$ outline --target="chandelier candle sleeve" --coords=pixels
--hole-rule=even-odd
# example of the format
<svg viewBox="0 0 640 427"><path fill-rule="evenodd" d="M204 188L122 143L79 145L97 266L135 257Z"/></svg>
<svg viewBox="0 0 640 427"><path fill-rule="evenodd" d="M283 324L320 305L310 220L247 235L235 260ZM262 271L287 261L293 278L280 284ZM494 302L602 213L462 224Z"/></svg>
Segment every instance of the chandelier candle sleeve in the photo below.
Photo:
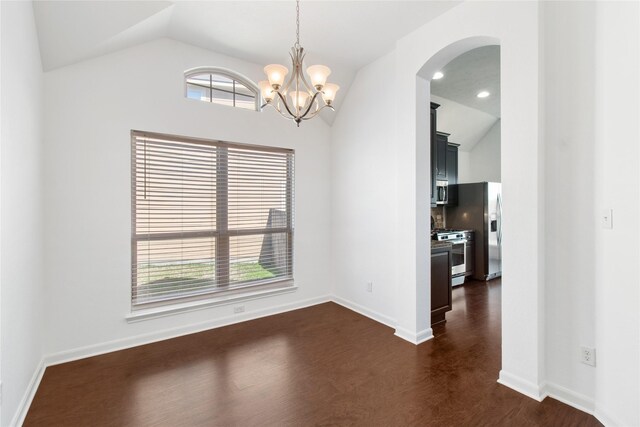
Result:
<svg viewBox="0 0 640 427"><path fill-rule="evenodd" d="M305 74L303 65L305 56L305 52L299 41L299 0L296 0L296 40L290 54L292 65L291 71L281 64L270 64L263 68L269 80L259 82L262 97L265 103L261 107L271 106L284 117L293 120L299 126L301 121L313 118L326 108L334 110L333 105L339 86L331 83L327 83L327 79L331 73L330 67L322 65L313 65L308 67Z"/></svg>

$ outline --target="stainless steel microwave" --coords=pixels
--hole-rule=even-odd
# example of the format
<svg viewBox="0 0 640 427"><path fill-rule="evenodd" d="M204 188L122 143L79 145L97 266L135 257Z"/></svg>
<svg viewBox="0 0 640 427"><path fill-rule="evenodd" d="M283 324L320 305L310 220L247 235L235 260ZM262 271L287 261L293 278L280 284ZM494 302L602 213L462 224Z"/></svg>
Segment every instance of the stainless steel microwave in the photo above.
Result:
<svg viewBox="0 0 640 427"><path fill-rule="evenodd" d="M438 180L436 182L436 204L441 205L443 205L448 203L448 181L444 181Z"/></svg>

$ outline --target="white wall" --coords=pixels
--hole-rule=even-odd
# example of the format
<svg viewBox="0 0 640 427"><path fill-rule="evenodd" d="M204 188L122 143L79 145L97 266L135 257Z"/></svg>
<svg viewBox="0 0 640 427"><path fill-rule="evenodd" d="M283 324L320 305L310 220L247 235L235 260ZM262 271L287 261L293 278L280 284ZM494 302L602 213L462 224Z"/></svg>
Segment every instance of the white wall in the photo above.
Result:
<svg viewBox="0 0 640 427"><path fill-rule="evenodd" d="M596 414L609 425L640 426L640 324L640 289L637 270L639 265L640 253L637 237L640 233L640 196L638 192L640 181L640 128L640 4L636 2L598 2L596 6L595 33L595 134L594 173L595 189L591 203L595 212L590 230L595 230L595 328L597 355L596 380ZM603 209L614 209L612 231L601 228L597 217Z"/></svg>
<svg viewBox="0 0 640 427"><path fill-rule="evenodd" d="M184 99L183 70L198 66L221 66L233 69L255 80L262 79L262 67L169 40L164 39L49 72L45 76L45 103L46 255L46 274L48 279L47 328L46 352L56 361L108 350L241 319L255 315L315 302L328 295L331 272L329 253L330 220L329 175L329 127L321 120L306 121L298 128L271 110L261 113ZM246 143L288 147L296 149L296 180L294 277L299 289L293 293L244 302L246 314L234 317L232 307L228 305L127 324L125 317L130 311L131 261L130 252L131 216L130 133L132 129L160 132Z"/></svg>
<svg viewBox="0 0 640 427"><path fill-rule="evenodd" d="M594 268L599 250L595 243L594 223L596 194L593 190L598 178L594 173L596 140L595 129L595 92L584 88L593 88L595 84L595 32L596 2L547 2L543 5L544 29L543 37L545 97L544 109L546 150L545 159L547 182L545 222L547 231L545 250L546 275L546 304L547 382L552 391L565 389L571 391L572 398L588 410L594 410L595 369L579 362L580 345L595 346L594 296L596 280Z"/></svg>
<svg viewBox="0 0 640 427"><path fill-rule="evenodd" d="M485 181L490 182L501 182L501 121L497 120L484 136L477 142L469 152L459 151L458 178L459 183L481 182ZM460 153L464 153L462 156L462 163L460 160Z"/></svg>
<svg viewBox="0 0 640 427"><path fill-rule="evenodd" d="M334 269L334 292L341 302L366 313L390 325L395 326L395 314L394 303L396 291L395 248L393 244L397 236L395 187L395 139L388 104L369 98L373 94L371 88L376 87L375 96L379 99L392 99L394 91L393 84L378 86L379 78L390 79L394 75L395 57L393 51L360 70L349 90L332 128L331 152L332 258ZM366 292L366 282L373 282L373 293Z"/></svg>
<svg viewBox="0 0 640 427"><path fill-rule="evenodd" d="M2 410L0 425L6 426L17 420L18 409L28 397L29 388L42 357L43 274L42 255L42 177L41 170L42 148L42 71L31 2L1 2L1 95L1 155L0 176L1 214L0 227L1 231L0 258L1 271L0 340L2 395Z"/></svg>
<svg viewBox="0 0 640 427"><path fill-rule="evenodd" d="M546 252L546 300L547 382L548 392L591 411L606 425L640 426L638 407L640 399L640 353L638 337L640 332L640 308L637 271L640 254L635 236L639 235L640 199L637 189L639 180L640 132L637 121L640 116L640 8L637 2L549 2L544 4L545 124L547 190L545 220L547 229ZM582 345L596 348L596 368L581 364L579 352ZM613 230L603 229L600 223L602 210L614 208Z"/></svg>

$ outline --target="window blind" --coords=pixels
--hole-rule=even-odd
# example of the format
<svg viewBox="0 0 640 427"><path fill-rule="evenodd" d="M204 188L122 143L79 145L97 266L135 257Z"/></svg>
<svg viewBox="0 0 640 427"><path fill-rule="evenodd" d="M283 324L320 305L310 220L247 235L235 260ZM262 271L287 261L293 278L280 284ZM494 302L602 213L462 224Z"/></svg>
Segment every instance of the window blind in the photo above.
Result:
<svg viewBox="0 0 640 427"><path fill-rule="evenodd" d="M132 131L132 305L135 309L193 299L209 298L213 294L239 292L256 287L266 287L292 280L293 247L293 200L294 150L238 144Z"/></svg>

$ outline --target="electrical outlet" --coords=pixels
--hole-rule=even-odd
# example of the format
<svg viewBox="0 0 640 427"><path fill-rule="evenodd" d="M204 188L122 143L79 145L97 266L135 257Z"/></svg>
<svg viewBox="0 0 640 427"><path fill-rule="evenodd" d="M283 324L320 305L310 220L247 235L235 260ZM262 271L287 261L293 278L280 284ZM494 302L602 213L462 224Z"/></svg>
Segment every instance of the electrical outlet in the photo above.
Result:
<svg viewBox="0 0 640 427"><path fill-rule="evenodd" d="M601 220L602 228L609 229L613 229L613 210L611 209L604 209L601 214Z"/></svg>
<svg viewBox="0 0 640 427"><path fill-rule="evenodd" d="M596 357L595 348L585 347L587 346L582 346L581 349L581 362L588 365L593 366L595 367L596 359Z"/></svg>
<svg viewBox="0 0 640 427"><path fill-rule="evenodd" d="M245 309L244 305L239 305L241 306L235 306L233 309L233 310L235 314L242 313L246 310Z"/></svg>
<svg viewBox="0 0 640 427"><path fill-rule="evenodd" d="M367 282L366 285L366 291L368 292L372 292L372 288L373 284L372 282Z"/></svg>

